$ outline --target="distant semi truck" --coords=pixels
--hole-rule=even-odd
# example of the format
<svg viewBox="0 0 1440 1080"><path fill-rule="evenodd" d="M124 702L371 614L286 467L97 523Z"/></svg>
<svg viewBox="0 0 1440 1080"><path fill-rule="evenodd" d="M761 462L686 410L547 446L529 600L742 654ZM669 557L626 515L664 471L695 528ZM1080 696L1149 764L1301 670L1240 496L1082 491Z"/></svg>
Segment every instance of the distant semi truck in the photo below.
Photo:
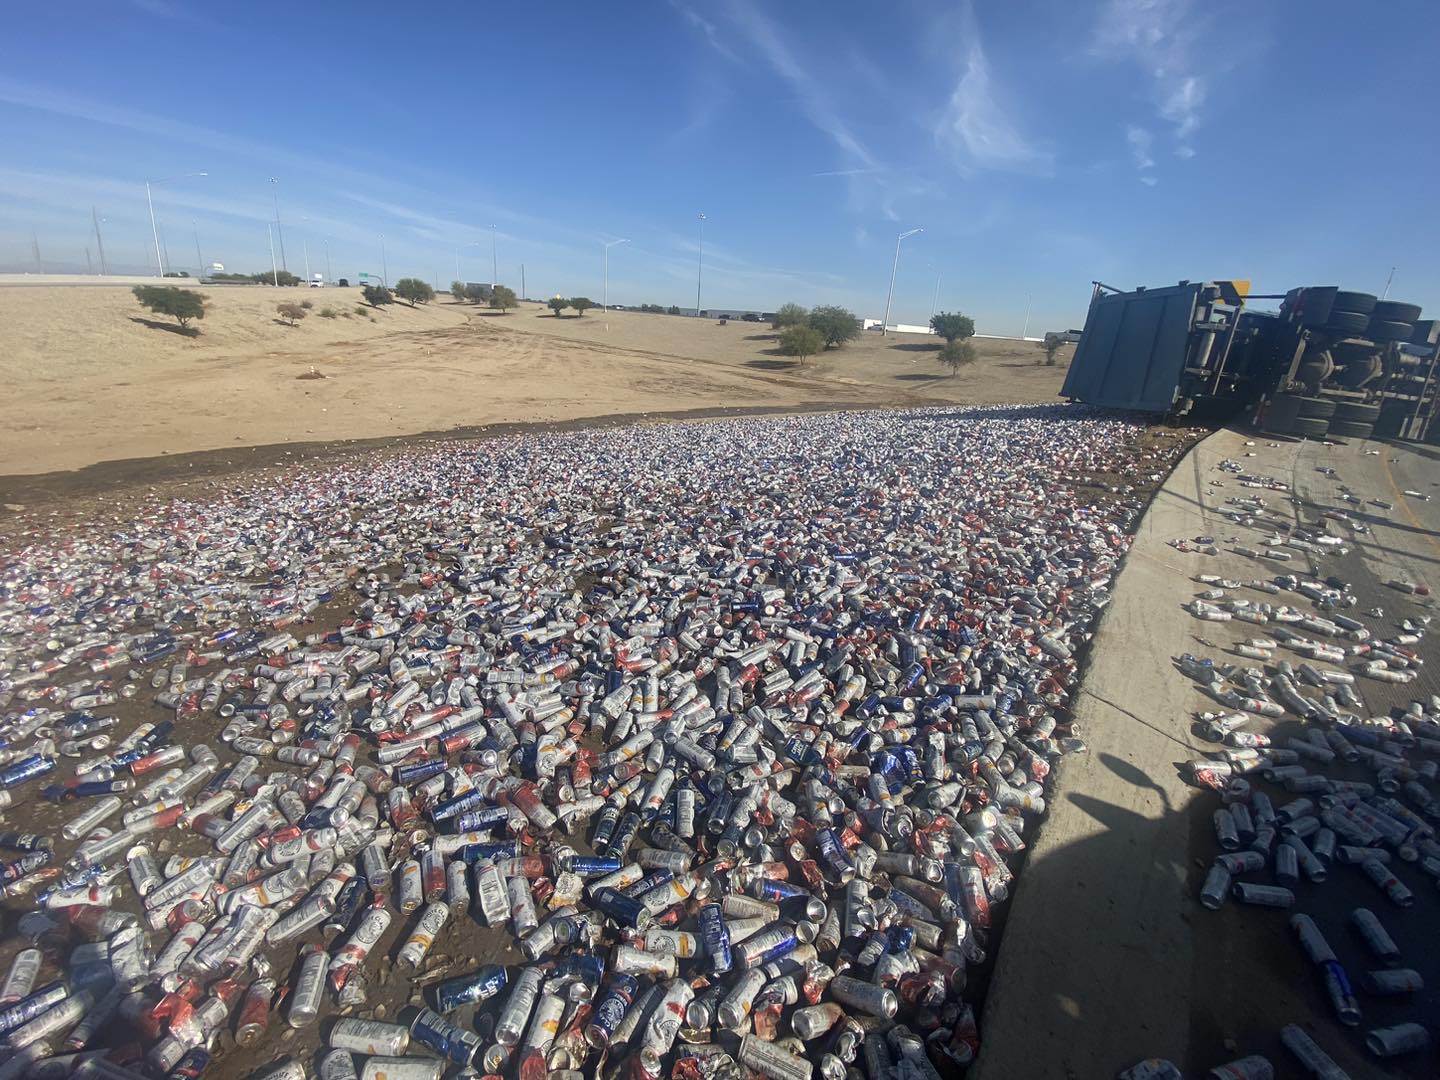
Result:
<svg viewBox="0 0 1440 1080"><path fill-rule="evenodd" d="M1091 404L1178 416L1198 410L1250 416L1264 431L1305 436L1422 437L1432 428L1437 398L1436 366L1440 320L1421 320L1421 307L1328 286L1299 287L1282 294L1250 295L1247 281L1221 280L1124 291L1095 281L1089 313L1060 395ZM1259 300L1280 300L1278 311L1258 311L1247 305Z"/></svg>

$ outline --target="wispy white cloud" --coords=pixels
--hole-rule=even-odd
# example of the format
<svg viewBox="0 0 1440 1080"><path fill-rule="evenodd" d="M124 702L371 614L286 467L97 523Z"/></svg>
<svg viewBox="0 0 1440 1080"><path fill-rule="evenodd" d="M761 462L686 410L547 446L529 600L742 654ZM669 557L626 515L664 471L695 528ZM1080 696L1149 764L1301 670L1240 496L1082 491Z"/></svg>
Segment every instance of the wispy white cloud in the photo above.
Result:
<svg viewBox="0 0 1440 1080"><path fill-rule="evenodd" d="M1159 183L1158 179L1152 175L1145 174L1139 177L1140 182L1146 186L1153 187Z"/></svg>
<svg viewBox="0 0 1440 1080"><path fill-rule="evenodd" d="M1102 59L1128 59L1138 64L1151 80L1151 94L1158 116L1172 125L1174 135L1184 149L1201 124L1208 91L1207 78L1196 57L1197 43L1206 21L1192 0L1108 0L1096 25L1091 52Z"/></svg>
<svg viewBox="0 0 1440 1080"><path fill-rule="evenodd" d="M1126 139L1136 168L1143 171L1151 169L1156 165L1152 152L1153 136L1147 129L1134 125L1129 125L1126 129Z"/></svg>
<svg viewBox="0 0 1440 1080"><path fill-rule="evenodd" d="M774 72L791 85L796 93L801 110L812 125L829 137L846 157L862 165L874 168L880 163L839 114L821 82L797 59L769 19L747 0L733 0L729 9L733 20Z"/></svg>
<svg viewBox="0 0 1440 1080"><path fill-rule="evenodd" d="M885 171L881 169L872 167L830 170L816 172L810 175L817 177L848 177L870 175L879 175Z"/></svg>
<svg viewBox="0 0 1440 1080"><path fill-rule="evenodd" d="M740 64L744 62L725 43L714 23L679 0L669 0L670 6L676 11L696 30L706 39L708 44L718 53L733 63Z"/></svg>
<svg viewBox="0 0 1440 1080"><path fill-rule="evenodd" d="M964 40L963 51L964 63L952 92L935 125L934 133L937 143L949 152L958 167L965 173L986 170L1047 174L1053 169L1053 156L1026 138L1008 108L996 97L1000 92L995 83L973 11L967 3L961 8L959 21L953 25Z"/></svg>

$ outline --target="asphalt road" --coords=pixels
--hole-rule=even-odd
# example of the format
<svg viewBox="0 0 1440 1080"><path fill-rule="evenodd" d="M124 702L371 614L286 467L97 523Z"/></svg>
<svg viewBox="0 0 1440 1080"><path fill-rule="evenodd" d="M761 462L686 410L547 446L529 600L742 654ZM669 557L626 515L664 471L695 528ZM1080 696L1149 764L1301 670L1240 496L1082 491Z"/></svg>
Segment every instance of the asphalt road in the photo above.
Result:
<svg viewBox="0 0 1440 1080"><path fill-rule="evenodd" d="M1223 430L1204 441L1176 468L1143 520L1096 641L1075 711L1091 752L1067 759L1050 808L1020 879L981 1026L983 1045L974 1074L986 1080L1008 1077L1105 1078L1145 1057L1166 1057L1194 1076L1243 1054L1264 1053L1280 1078L1306 1076L1278 1041L1283 1024L1298 1022L1353 1076L1434 1076L1434 1050L1383 1065L1363 1050L1362 1034L1371 1027L1440 1017L1440 953L1433 930L1440 906L1436 883L1409 863L1393 868L1417 896L1414 907L1401 912L1353 868L1335 865L1325 885L1300 884L1296 909L1312 915L1354 979L1374 965L1347 924L1348 911L1362 904L1377 912L1428 989L1408 1002L1361 997L1365 1018L1357 1030L1336 1023L1316 973L1293 939L1287 912L1230 905L1211 913L1195 899L1217 850L1211 819L1220 799L1186 784L1178 765L1216 749L1191 731L1196 712L1218 708L1171 665L1185 651L1234 663L1228 647L1265 627L1198 621L1181 608L1201 588L1192 575L1207 572L1243 580L1308 571L1302 558L1283 564L1236 555L1228 538L1252 548L1263 533L1238 526L1221 515L1226 498L1261 495L1275 523L1313 522L1332 506L1347 509L1370 527L1368 535L1333 526L1354 543L1348 556L1326 559L1318 569L1350 581L1360 602L1350 613L1387 637L1401 618L1431 612L1430 600L1403 594L1382 584L1393 577L1440 585L1440 452L1430 447L1363 443L1273 442ZM1374 716L1440 691L1432 638L1418 646L1431 663L1408 687L1360 679L1356 688ZM1248 488L1215 467L1226 457L1290 484L1296 496ZM1178 551L1168 541L1205 535L1220 540L1218 557ZM1343 502L1346 486L1356 497L1391 502L1392 509ZM1373 781L1373 774L1336 768L1326 774ZM1264 784L1278 806L1294 797ZM1300 728L1293 719L1278 722L1280 737ZM1287 600L1240 589L1236 595L1279 602ZM1406 488L1436 496L1431 502L1400 494ZM1378 605L1386 616L1368 620L1363 612Z"/></svg>

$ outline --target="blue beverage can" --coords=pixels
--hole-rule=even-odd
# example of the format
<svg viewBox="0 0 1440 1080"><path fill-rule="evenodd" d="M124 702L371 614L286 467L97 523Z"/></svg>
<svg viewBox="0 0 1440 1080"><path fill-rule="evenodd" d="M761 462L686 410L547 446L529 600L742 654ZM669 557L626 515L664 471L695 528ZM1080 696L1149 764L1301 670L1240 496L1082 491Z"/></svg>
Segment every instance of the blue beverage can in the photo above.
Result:
<svg viewBox="0 0 1440 1080"><path fill-rule="evenodd" d="M887 951L895 955L909 950L913 944L915 937L915 931L913 927L902 925L892 925L889 929L887 935Z"/></svg>
<svg viewBox="0 0 1440 1080"><path fill-rule="evenodd" d="M725 922L721 906L717 901L701 906L698 916L700 935L704 948L710 960L710 969L712 974L719 975L730 971L733 965L728 928Z"/></svg>
<svg viewBox="0 0 1440 1080"><path fill-rule="evenodd" d="M580 980L590 986L599 986L605 975L605 968L603 959L595 954L573 953L561 957L554 961L551 970L551 975L556 978L572 978Z"/></svg>
<svg viewBox="0 0 1440 1080"><path fill-rule="evenodd" d="M505 967L497 965L487 965L474 972L444 981L438 984L435 991L436 1007L440 1013L448 1013L466 1004L484 1001L497 995L508 983L508 974Z"/></svg>
<svg viewBox="0 0 1440 1080"><path fill-rule="evenodd" d="M64 1000L70 995L63 981L55 981L39 988L20 1001L0 1011L0 1035L8 1033L33 1019L51 1007Z"/></svg>
<svg viewBox="0 0 1440 1080"><path fill-rule="evenodd" d="M442 772L447 768L447 763L444 759L438 758L431 760L397 767L395 771L395 780L398 785L407 786L421 782Z"/></svg>
<svg viewBox="0 0 1440 1080"><path fill-rule="evenodd" d="M49 849L42 849L26 853L21 858L9 863L0 864L0 882L9 883L15 882L36 870L45 866L51 862L53 855Z"/></svg>
<svg viewBox="0 0 1440 1080"><path fill-rule="evenodd" d="M364 901L368 886L364 878L357 875L343 885L337 897L334 910L325 921L324 929L333 932L342 932L350 926Z"/></svg>
<svg viewBox="0 0 1440 1080"><path fill-rule="evenodd" d="M37 834L25 834L14 832L0 833L0 848L26 853L53 848L53 843L50 837Z"/></svg>
<svg viewBox="0 0 1440 1080"><path fill-rule="evenodd" d="M623 816L609 845L605 854L612 854L623 859L634 840L641 824L641 818L638 813L630 812Z"/></svg>
<svg viewBox="0 0 1440 1080"><path fill-rule="evenodd" d="M166 1080L198 1080L209 1066L211 1059L210 1053L201 1047L192 1047L184 1054L176 1064L166 1075Z"/></svg>
<svg viewBox="0 0 1440 1080"><path fill-rule="evenodd" d="M835 876L840 877L853 876L854 868L834 828L827 828L817 832L817 844L820 857Z"/></svg>
<svg viewBox="0 0 1440 1080"><path fill-rule="evenodd" d="M602 876L612 873L621 869L623 864L620 858L616 857L588 856L576 856L568 861L568 870L581 876Z"/></svg>
<svg viewBox="0 0 1440 1080"><path fill-rule="evenodd" d="M436 803L431 812L430 817L437 823L478 807L486 800L483 794L479 789L473 789L462 794Z"/></svg>
<svg viewBox="0 0 1440 1080"><path fill-rule="evenodd" d="M651 915L640 899L624 895L612 887L597 890L591 897L591 903L595 908L625 927L641 929L650 922Z"/></svg>
<svg viewBox="0 0 1440 1080"><path fill-rule="evenodd" d="M810 895L808 891L790 882L771 878L758 878L750 886L750 894L757 899L777 902L798 897L804 897L808 899Z"/></svg>
<svg viewBox="0 0 1440 1080"><path fill-rule="evenodd" d="M509 808L502 806L490 806L464 812L456 817L456 833L487 831L502 827L508 823L510 815Z"/></svg>
<svg viewBox="0 0 1440 1080"><path fill-rule="evenodd" d="M591 843L596 852L602 854L607 851L620 818L620 809L613 804L607 803L596 817Z"/></svg>
<svg viewBox="0 0 1440 1080"><path fill-rule="evenodd" d="M55 757L36 754L12 763L0 772L0 788L8 789L54 770L57 764Z"/></svg>
<svg viewBox="0 0 1440 1080"><path fill-rule="evenodd" d="M799 940L795 933L791 930L780 939L761 951L750 966L753 969L779 959L798 948L800 944Z"/></svg>
<svg viewBox="0 0 1440 1080"><path fill-rule="evenodd" d="M591 1021L584 1034L587 1043L594 1048L603 1048L607 1046L633 1003L639 986L638 980L633 975L617 972L612 975L606 991L595 1006Z"/></svg>
<svg viewBox="0 0 1440 1080"><path fill-rule="evenodd" d="M511 840L488 843L466 845L460 848L457 854L465 862L471 864L478 862L508 858L519 858L521 853L519 840Z"/></svg>
<svg viewBox="0 0 1440 1080"><path fill-rule="evenodd" d="M409 1027L412 1039L439 1055L461 1065L469 1065L481 1048L481 1042L477 1035L460 1027L428 1008L421 1008Z"/></svg>

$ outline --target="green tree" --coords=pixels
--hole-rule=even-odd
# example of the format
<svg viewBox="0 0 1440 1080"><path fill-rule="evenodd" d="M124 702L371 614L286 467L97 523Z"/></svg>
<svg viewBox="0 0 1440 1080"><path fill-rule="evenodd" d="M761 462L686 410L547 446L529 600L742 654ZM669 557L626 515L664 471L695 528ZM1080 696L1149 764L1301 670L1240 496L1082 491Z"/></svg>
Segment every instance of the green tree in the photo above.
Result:
<svg viewBox="0 0 1440 1080"><path fill-rule="evenodd" d="M450 289L451 294L456 301L463 302L466 298L466 284L457 280L452 282Z"/></svg>
<svg viewBox="0 0 1440 1080"><path fill-rule="evenodd" d="M570 304L570 300L557 296L550 299L546 302L547 306L551 309L555 317L559 317L562 311Z"/></svg>
<svg viewBox="0 0 1440 1080"><path fill-rule="evenodd" d="M386 287L366 284L362 289L363 299L373 308L393 303L393 297L390 290Z"/></svg>
<svg viewBox="0 0 1440 1080"><path fill-rule="evenodd" d="M670 315L677 315L681 314L681 309L676 305L672 305L666 309L666 313Z"/></svg>
<svg viewBox="0 0 1440 1080"><path fill-rule="evenodd" d="M489 307L500 310L503 314L507 309L516 307L518 303L514 290L506 286L496 285L493 289Z"/></svg>
<svg viewBox="0 0 1440 1080"><path fill-rule="evenodd" d="M491 293L491 286L486 284L474 283L465 285L465 296L468 301L475 303L485 302L489 300Z"/></svg>
<svg viewBox="0 0 1440 1080"><path fill-rule="evenodd" d="M1058 362L1058 354L1063 344L1059 335L1053 332L1048 332L1041 343L1041 347L1045 353L1045 366L1056 366Z"/></svg>
<svg viewBox="0 0 1440 1080"><path fill-rule="evenodd" d="M174 317L182 329L187 329L190 319L204 319L206 295L190 290L183 290L176 287L137 285L131 291L141 305L156 314Z"/></svg>
<svg viewBox="0 0 1440 1080"><path fill-rule="evenodd" d="M282 287L294 287L301 284L301 279L296 275L284 270L268 271L250 275L250 279L260 284L267 285L273 285L277 284Z"/></svg>
<svg viewBox="0 0 1440 1080"><path fill-rule="evenodd" d="M307 316L308 312L301 304L293 302L283 302L276 305L276 311L280 317L288 322L292 327Z"/></svg>
<svg viewBox="0 0 1440 1080"><path fill-rule="evenodd" d="M978 357L977 351L973 343L968 341L952 341L943 346L940 352L940 359L943 364L950 368L952 376L958 373L961 368L975 362Z"/></svg>
<svg viewBox="0 0 1440 1080"><path fill-rule="evenodd" d="M777 310L772 321L772 329L781 330L788 327L806 325L809 313L803 306L793 303L786 303Z"/></svg>
<svg viewBox="0 0 1440 1080"><path fill-rule="evenodd" d="M807 325L793 325L784 328L779 335L779 350L784 355L797 357L803 359L821 351L826 345L825 338L821 331Z"/></svg>
<svg viewBox="0 0 1440 1080"><path fill-rule="evenodd" d="M840 346L854 339L860 333L861 321L851 312L841 307L832 305L817 307L810 312L808 320L810 326L821 334L827 347Z"/></svg>
<svg viewBox="0 0 1440 1080"><path fill-rule="evenodd" d="M973 336L975 331L973 318L957 312L941 312L931 316L929 325L934 332L948 342L967 339Z"/></svg>
<svg viewBox="0 0 1440 1080"><path fill-rule="evenodd" d="M570 307L576 310L579 315L583 316L584 312L589 309L597 306L594 301L584 296L571 298L568 303Z"/></svg>
<svg viewBox="0 0 1440 1080"><path fill-rule="evenodd" d="M417 278L409 277L400 279L397 283L394 291L396 296L407 301L413 308L416 303L425 303L434 299L435 291L429 283Z"/></svg>

